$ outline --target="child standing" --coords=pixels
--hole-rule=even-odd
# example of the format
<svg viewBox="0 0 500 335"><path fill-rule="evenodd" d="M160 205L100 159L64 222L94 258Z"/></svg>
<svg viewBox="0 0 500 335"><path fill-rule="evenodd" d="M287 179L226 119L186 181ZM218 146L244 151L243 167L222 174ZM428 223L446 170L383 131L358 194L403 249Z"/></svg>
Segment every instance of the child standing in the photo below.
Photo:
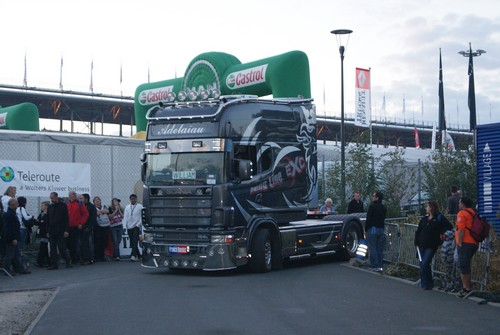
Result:
<svg viewBox="0 0 500 335"><path fill-rule="evenodd" d="M448 230L442 235L443 243L440 252L441 256L444 266L444 275L442 288L443 288L445 292L458 292L461 287L461 282L458 270L457 262L454 257L456 249L455 238L454 239L455 234L453 230Z"/></svg>

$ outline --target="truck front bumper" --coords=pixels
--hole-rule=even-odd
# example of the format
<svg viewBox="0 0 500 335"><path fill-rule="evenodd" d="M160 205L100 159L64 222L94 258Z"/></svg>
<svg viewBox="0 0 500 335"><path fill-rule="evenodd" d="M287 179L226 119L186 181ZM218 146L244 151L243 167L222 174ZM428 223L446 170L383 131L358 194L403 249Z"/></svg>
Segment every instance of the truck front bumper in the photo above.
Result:
<svg viewBox="0 0 500 335"><path fill-rule="evenodd" d="M176 245L160 244L152 242L143 242L143 248L142 265L146 267L161 268L159 267L185 269L198 269L207 271L226 270L232 269L247 262L246 255L243 257L237 255L235 251L236 249L233 244L217 244L195 245L184 245L180 246Z"/></svg>

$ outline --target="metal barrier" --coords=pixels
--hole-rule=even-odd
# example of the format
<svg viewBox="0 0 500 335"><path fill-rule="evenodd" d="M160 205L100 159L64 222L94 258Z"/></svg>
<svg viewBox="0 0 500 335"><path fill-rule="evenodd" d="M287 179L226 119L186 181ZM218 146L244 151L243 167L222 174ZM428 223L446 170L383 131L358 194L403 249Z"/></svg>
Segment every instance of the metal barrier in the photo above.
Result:
<svg viewBox="0 0 500 335"><path fill-rule="evenodd" d="M386 232L387 240L385 248L384 260L390 263L401 263L412 267L419 268L419 262L414 242L415 233L417 229L418 225L408 223L408 218L386 219ZM472 282L480 285L482 291L486 285L488 280L488 271L490 267L491 259L491 248L482 248L479 249L473 257L472 262ZM433 273L444 277L444 264L441 257L439 248L434 258L433 265Z"/></svg>

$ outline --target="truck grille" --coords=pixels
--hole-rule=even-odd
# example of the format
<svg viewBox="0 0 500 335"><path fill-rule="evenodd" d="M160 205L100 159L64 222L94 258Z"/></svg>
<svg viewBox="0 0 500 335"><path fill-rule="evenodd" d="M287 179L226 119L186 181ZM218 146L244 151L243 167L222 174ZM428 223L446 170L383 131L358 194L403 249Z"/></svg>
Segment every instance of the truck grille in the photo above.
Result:
<svg viewBox="0 0 500 335"><path fill-rule="evenodd" d="M207 227L210 225L212 212L212 202L211 195L193 195L167 196L150 196L150 226L157 227L171 227L182 228Z"/></svg>

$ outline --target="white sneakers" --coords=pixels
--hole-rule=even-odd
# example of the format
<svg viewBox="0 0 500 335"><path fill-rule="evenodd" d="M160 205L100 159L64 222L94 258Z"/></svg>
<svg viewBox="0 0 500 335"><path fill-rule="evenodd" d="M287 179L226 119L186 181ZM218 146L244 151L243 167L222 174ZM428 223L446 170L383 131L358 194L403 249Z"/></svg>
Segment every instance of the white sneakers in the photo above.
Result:
<svg viewBox="0 0 500 335"><path fill-rule="evenodd" d="M134 256L131 256L130 260L134 262L139 260L138 257Z"/></svg>

